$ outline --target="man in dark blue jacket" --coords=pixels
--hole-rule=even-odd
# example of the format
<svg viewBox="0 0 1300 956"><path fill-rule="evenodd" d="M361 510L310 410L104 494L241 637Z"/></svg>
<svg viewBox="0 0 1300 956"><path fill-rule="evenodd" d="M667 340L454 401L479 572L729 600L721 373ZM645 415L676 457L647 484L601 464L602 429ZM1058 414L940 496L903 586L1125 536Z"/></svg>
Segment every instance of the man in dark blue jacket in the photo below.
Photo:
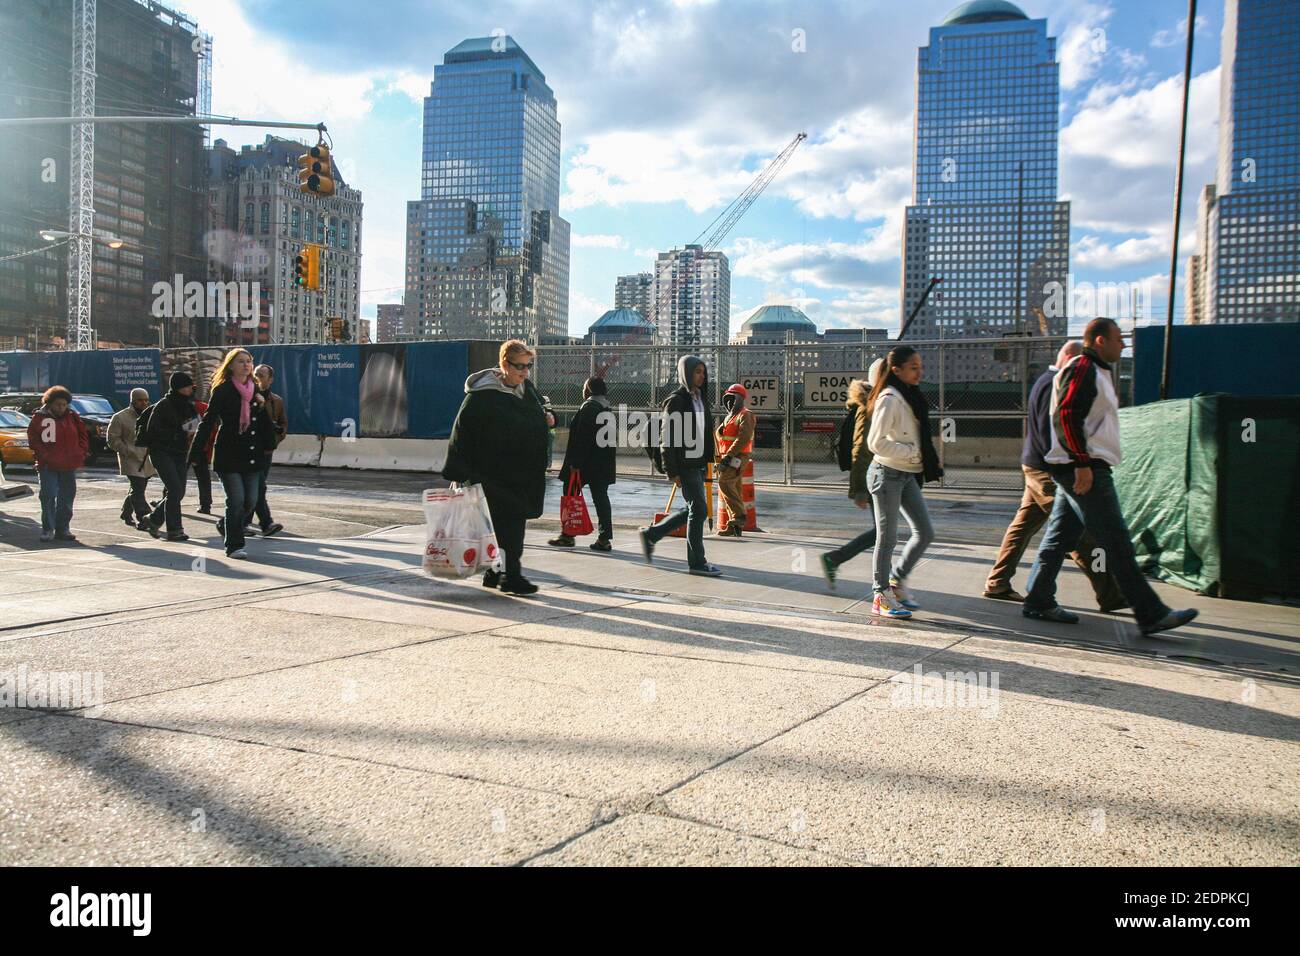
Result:
<svg viewBox="0 0 1300 956"><path fill-rule="evenodd" d="M706 561L703 540L703 526L708 506L705 488L705 468L715 457L714 427L707 393L708 377L704 360L688 354L680 359L678 365L679 388L665 402L660 421L660 448L664 473L679 485L686 507L639 531L645 560L650 563L656 542L683 525L687 524L687 553L689 572L696 575L721 576L721 570Z"/></svg>
<svg viewBox="0 0 1300 956"><path fill-rule="evenodd" d="M1026 430L1022 454L1022 469L1026 484L1019 509L1005 533L998 556L987 580L984 597L1023 603L1024 597L1011 587L1012 577L1030 541L1050 516L1057 489L1044 456L1051 447L1050 405L1052 385L1056 373L1084 349L1081 341L1069 341L1062 346L1053 365L1036 380L1028 396ZM1125 608L1128 604L1111 574L1093 569L1094 539L1085 532L1071 556L1076 565L1089 577L1100 611L1111 612Z"/></svg>

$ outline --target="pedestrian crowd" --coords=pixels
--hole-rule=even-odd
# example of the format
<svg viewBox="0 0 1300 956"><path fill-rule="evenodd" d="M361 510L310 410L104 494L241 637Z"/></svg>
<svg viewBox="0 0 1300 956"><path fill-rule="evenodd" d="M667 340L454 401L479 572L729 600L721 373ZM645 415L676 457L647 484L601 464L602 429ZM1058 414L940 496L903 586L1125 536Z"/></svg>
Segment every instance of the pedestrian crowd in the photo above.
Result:
<svg viewBox="0 0 1300 956"><path fill-rule="evenodd" d="M106 442L117 455L120 473L130 484L119 515L126 525L161 540L187 542L181 504L186 494L189 472L193 469L199 493L199 513L212 514L211 471L215 471L225 492L225 514L216 523L228 557L246 559L246 537L276 535L284 527L273 519L267 500L267 481L274 451L287 433L288 423L283 399L272 391L275 371L265 364L254 368L250 352L237 348L227 352L213 375L209 402L196 401L194 378L182 371L171 373L166 393L153 405L145 388L132 389L129 404L110 419ZM28 426L28 438L37 466L41 508L41 542L77 540L70 527L76 490L76 475L90 451L87 428L71 405L72 395L66 387L47 388ZM149 481L156 477L162 489L159 498L149 501Z"/></svg>
<svg viewBox="0 0 1300 956"><path fill-rule="evenodd" d="M1082 341L1067 343L1030 391L1022 463L1025 491L985 584L984 597L1021 604L1023 616L1067 625L1080 619L1056 603L1056 579L1067 554L1086 573L1102 612L1131 608L1142 632L1149 634L1185 625L1197 612L1164 606L1139 567L1111 473L1121 462L1117 398L1109 372L1125 348L1118 324L1105 318L1090 321ZM195 382L184 371L171 374L167 393L153 405L141 388L112 420L107 439L130 486L120 512L123 522L156 538L185 542L181 507L191 466L199 486L200 513L211 514L211 467L225 491L224 515L216 522L229 558L247 558L246 538L280 532L266 501L273 452L288 431L284 401L271 389L275 373L238 347L228 352L213 375L207 405L194 399ZM832 591L842 565L870 549L873 615L891 619L909 619L922 603L910 580L935 537L923 487L942 478L919 352L899 344L848 389L841 455L853 504L872 515L870 525L846 544L820 555L821 570ZM483 573L482 585L522 596L538 592L522 569L526 523L543 515L557 422L553 406L531 380L535 353L524 341L510 340L501 345L498 365L470 374L452 430L442 475L452 483L481 486L503 562ZM677 363L677 387L663 403L649 454L684 503L638 531L640 551L649 563L664 536L685 532L687 572L716 578L724 572L706 558L704 534L715 467L721 502L721 537L740 538L749 519L742 481L752 456L756 424L745 387L731 384L723 394L724 417L716 425L709 395L709 369L702 358L685 354ZM582 527L597 534L589 550L610 553L614 534L609 488L616 481L616 432L606 381L595 375L583 383L583 402L570 423L558 479L571 496L589 489L597 520ZM89 438L65 387L49 388L28 429L39 472L43 541L75 539L69 527L76 490L76 471L86 459ZM1011 587L1013 574L1034 533L1046 525L1023 595ZM577 534L563 531L547 543L556 548L575 548ZM147 484L157 476L162 496L150 503ZM900 517L911 531L899 550Z"/></svg>

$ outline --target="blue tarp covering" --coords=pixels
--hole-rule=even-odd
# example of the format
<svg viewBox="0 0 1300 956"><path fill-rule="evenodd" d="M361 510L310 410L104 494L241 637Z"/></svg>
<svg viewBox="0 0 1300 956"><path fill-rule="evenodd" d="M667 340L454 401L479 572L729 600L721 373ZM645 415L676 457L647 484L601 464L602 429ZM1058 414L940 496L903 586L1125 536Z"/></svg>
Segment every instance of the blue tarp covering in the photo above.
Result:
<svg viewBox="0 0 1300 956"><path fill-rule="evenodd" d="M1177 326L1173 328L1172 355L1169 399L1190 398L1199 394L1218 393L1256 397L1300 394L1300 365L1295 359L1300 353L1300 323ZM1164 327L1159 326L1137 328L1134 351L1134 405L1141 405L1158 401L1163 362Z"/></svg>

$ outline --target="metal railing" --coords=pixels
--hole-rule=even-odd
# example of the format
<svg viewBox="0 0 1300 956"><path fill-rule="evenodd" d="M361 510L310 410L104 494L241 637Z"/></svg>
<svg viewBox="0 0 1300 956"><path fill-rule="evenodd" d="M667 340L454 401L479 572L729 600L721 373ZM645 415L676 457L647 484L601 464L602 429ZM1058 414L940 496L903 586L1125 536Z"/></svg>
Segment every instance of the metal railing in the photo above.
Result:
<svg viewBox="0 0 1300 956"><path fill-rule="evenodd" d="M693 350L709 367L708 397L717 416L721 414L721 396L733 381L759 385L758 430L754 454L756 481L830 486L847 484L847 474L839 470L835 453L848 379L864 377L871 363L899 343L882 341L848 345L790 342L780 345L709 346ZM906 341L920 353L924 368L921 386L931 404L933 436L945 470L942 487L1015 491L1021 484L1020 462L1028 392L1034 380L1051 364L1065 337L1031 337ZM660 405L677 386L676 361L686 350L662 345L599 344L538 346L533 376L540 390L551 399L558 417L556 457L562 456L569 417L580 406L583 381L593 374L605 378L612 407L631 413L657 414ZM623 446L618 453L619 473L644 475L653 474L645 449Z"/></svg>

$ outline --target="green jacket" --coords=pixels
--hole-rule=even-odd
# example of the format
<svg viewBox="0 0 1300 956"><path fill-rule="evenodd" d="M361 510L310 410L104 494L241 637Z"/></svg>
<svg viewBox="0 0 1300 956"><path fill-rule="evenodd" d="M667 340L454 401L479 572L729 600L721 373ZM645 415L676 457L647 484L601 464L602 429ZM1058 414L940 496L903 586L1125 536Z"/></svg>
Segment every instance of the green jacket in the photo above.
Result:
<svg viewBox="0 0 1300 956"><path fill-rule="evenodd" d="M464 484L481 483L492 513L498 517L537 518L544 509L548 430L540 395L531 381L526 380L519 391L508 389L501 381L497 370L488 369L473 374L466 381L466 395L454 423L442 475L448 480Z"/></svg>

